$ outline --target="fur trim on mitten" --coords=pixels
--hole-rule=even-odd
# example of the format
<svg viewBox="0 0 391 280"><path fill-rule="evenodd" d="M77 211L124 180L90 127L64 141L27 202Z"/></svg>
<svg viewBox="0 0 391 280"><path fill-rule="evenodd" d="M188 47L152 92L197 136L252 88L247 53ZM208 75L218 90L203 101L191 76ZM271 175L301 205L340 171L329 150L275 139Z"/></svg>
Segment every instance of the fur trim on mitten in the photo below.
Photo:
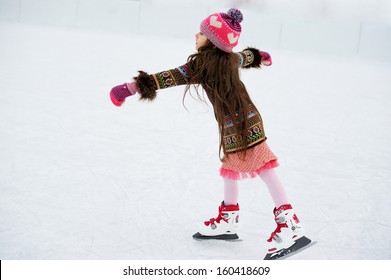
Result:
<svg viewBox="0 0 391 280"><path fill-rule="evenodd" d="M254 59L252 63L248 65L243 67L244 68L260 68L261 66L261 55L259 50L255 48L254 48L249 47L244 50L248 50L251 51L254 57Z"/></svg>
<svg viewBox="0 0 391 280"><path fill-rule="evenodd" d="M147 100L151 101L155 99L157 94L156 92L157 88L156 84L152 76L147 73L143 71L139 71L139 75L136 77L134 77L136 84L140 91L140 100Z"/></svg>

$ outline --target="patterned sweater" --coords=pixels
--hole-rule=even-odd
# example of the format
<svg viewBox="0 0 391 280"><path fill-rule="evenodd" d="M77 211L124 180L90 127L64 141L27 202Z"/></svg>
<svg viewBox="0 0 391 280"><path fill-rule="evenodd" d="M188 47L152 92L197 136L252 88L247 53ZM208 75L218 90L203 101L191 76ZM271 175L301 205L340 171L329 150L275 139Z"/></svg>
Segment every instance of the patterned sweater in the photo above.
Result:
<svg viewBox="0 0 391 280"><path fill-rule="evenodd" d="M243 139L237 139L236 129L234 125L238 118L244 121L243 116L247 116L248 124L247 143L249 148L261 143L266 140L261 116L254 104L248 104L248 105L244 112L237 112L235 116L227 115L224 120L224 129L223 134L224 148L227 154L237 152L241 146ZM176 68L163 71L152 74L147 74L146 72L140 71L138 76L134 78L139 89L141 95L140 99L145 100L153 100L156 96L156 91L180 85L185 85L189 83L193 71L188 67L188 63ZM240 68L259 68L261 64L261 59L259 50L252 48L248 48L235 54L239 56Z"/></svg>

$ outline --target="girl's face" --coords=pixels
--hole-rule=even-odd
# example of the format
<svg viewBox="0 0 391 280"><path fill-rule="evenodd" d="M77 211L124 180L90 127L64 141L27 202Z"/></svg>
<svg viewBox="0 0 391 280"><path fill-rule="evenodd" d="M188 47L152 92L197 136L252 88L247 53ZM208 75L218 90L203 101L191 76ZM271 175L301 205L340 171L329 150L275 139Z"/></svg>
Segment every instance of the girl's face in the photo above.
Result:
<svg viewBox="0 0 391 280"><path fill-rule="evenodd" d="M205 45L207 41L207 37L203 34L200 32L199 32L195 35L196 39L196 50L197 50L201 47Z"/></svg>

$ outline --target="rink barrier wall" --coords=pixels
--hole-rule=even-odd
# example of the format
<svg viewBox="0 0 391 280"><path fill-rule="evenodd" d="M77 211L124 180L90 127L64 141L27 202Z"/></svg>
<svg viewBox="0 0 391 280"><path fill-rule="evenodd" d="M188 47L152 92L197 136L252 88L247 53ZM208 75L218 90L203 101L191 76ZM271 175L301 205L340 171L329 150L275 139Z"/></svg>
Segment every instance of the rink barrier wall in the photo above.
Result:
<svg viewBox="0 0 391 280"><path fill-rule="evenodd" d="M173 37L194 40L194 35L199 29L200 19L215 11L226 10L226 8L211 3L207 5L195 5L196 1L172 2L168 1L131 0L0 0L0 20L28 24L46 25L77 28L141 34L156 36ZM246 17L242 24L243 30L241 40L242 44L247 44L266 49L277 49L346 56L357 56L367 59L386 60L391 62L391 27L388 23L376 22L368 22L352 19L314 18L310 19L279 17L254 11L243 10Z"/></svg>

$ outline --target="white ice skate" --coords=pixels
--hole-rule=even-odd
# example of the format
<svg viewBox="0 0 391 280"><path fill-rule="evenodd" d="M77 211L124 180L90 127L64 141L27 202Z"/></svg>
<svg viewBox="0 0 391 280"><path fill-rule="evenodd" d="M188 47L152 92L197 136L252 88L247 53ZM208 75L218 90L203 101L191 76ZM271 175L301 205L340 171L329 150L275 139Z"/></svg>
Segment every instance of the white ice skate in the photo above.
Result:
<svg viewBox="0 0 391 280"><path fill-rule="evenodd" d="M277 224L277 228L273 231L270 237L266 243L267 253L264 259L269 260L278 259L282 257L292 253L306 246L311 243L311 240L304 236L304 230L300 222L291 205L287 204L274 209L275 220Z"/></svg>
<svg viewBox="0 0 391 280"><path fill-rule="evenodd" d="M237 234L237 230L239 223L239 205L233 205L225 206L223 201L219 207L219 212L217 217L204 222L204 224L199 232L193 235L193 238L200 240L208 239L231 240L235 240L239 238Z"/></svg>

